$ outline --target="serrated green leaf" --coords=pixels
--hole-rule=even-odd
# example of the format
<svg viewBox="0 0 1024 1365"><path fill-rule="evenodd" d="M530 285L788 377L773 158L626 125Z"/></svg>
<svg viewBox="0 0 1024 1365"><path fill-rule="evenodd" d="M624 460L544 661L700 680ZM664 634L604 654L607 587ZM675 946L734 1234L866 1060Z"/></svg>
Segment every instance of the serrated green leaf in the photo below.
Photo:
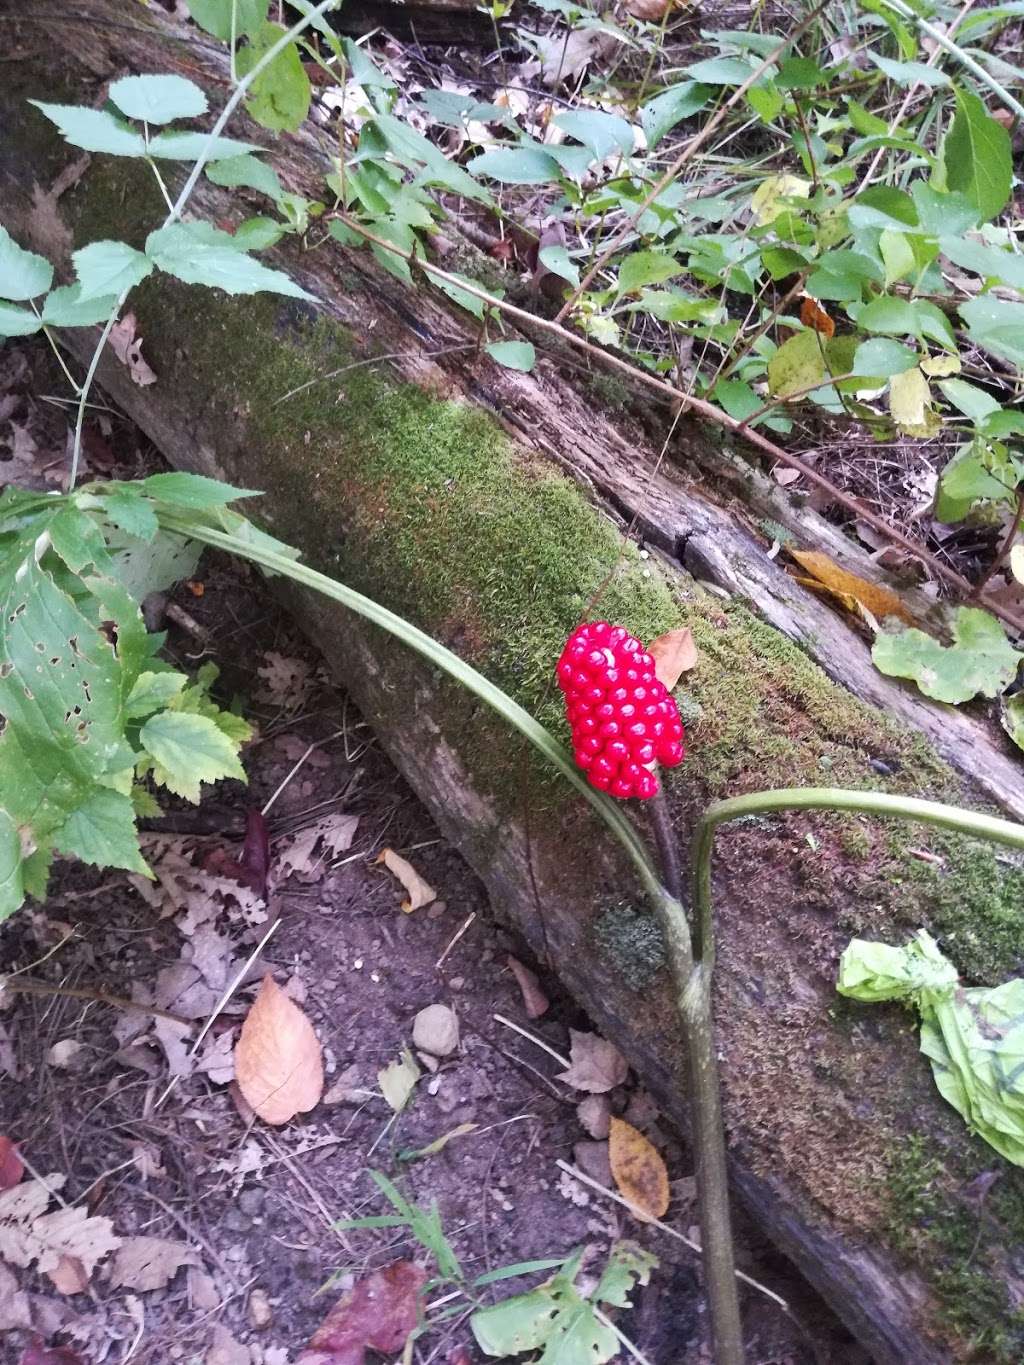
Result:
<svg viewBox="0 0 1024 1365"><path fill-rule="evenodd" d="M40 329L43 325L40 318L29 310L4 302L0 302L0 338L7 338L31 335Z"/></svg>
<svg viewBox="0 0 1024 1365"><path fill-rule="evenodd" d="M67 142L88 151L131 157L141 157L147 154L146 142L141 133L126 127L108 111L81 106L52 104L35 100L27 101L38 108L59 130Z"/></svg>
<svg viewBox="0 0 1024 1365"><path fill-rule="evenodd" d="M109 86L109 98L124 115L151 124L161 125L178 118L197 117L206 112L208 105L205 93L193 82L176 74L126 76Z"/></svg>
<svg viewBox="0 0 1024 1365"><path fill-rule="evenodd" d="M528 372L533 369L536 359L535 349L532 343L520 341L509 340L493 342L487 345L485 349L498 364L517 371Z"/></svg>
<svg viewBox="0 0 1024 1365"><path fill-rule="evenodd" d="M224 42L230 42L232 34L232 9L234 4L235 14L235 38L249 36L258 31L267 18L268 0L188 0L189 13L198 25L213 36Z"/></svg>
<svg viewBox="0 0 1024 1365"><path fill-rule="evenodd" d="M611 1247L608 1261L592 1297L596 1301L620 1308L628 1308L632 1306L628 1296L637 1283L643 1286L649 1284L651 1272L658 1267L659 1262L656 1256L630 1241L621 1241Z"/></svg>
<svg viewBox="0 0 1024 1365"><path fill-rule="evenodd" d="M262 126L272 131L297 131L308 115L311 99L311 87L296 43L291 41L258 76L246 95L246 110ZM264 23L250 37L249 43L236 54L236 66L239 76L246 76L281 38L286 30L277 24Z"/></svg>
<svg viewBox="0 0 1024 1365"><path fill-rule="evenodd" d="M155 512L147 500L135 493L117 491L101 498L101 504L108 518L112 523L130 536L146 541L152 541L158 530L158 523Z"/></svg>
<svg viewBox="0 0 1024 1365"><path fill-rule="evenodd" d="M108 788L99 787L93 790L53 835L53 847L59 852L96 866L121 868L152 877L152 873L140 852L133 805L129 797Z"/></svg>
<svg viewBox="0 0 1024 1365"><path fill-rule="evenodd" d="M1002 726L1013 742L1019 749L1024 749L1024 692L1018 692L1011 696L1003 696L1000 700L1000 717Z"/></svg>
<svg viewBox="0 0 1024 1365"><path fill-rule="evenodd" d="M767 373L770 393L774 396L784 398L826 379L827 371L822 345L816 332L809 330L795 334L780 346L768 363Z"/></svg>
<svg viewBox="0 0 1024 1365"><path fill-rule="evenodd" d="M72 257L79 283L78 302L84 302L95 298L117 296L136 285L152 271L153 265L147 256L125 243L117 241L97 241L74 252Z"/></svg>
<svg viewBox="0 0 1024 1365"><path fill-rule="evenodd" d="M82 300L79 285L75 284L57 288L47 295L42 307L41 318L43 325L60 327L89 326L108 320L117 303L117 296L113 295Z"/></svg>
<svg viewBox="0 0 1024 1365"><path fill-rule="evenodd" d="M71 501L64 503L49 522L48 533L51 544L56 552L74 573L79 573L90 565L102 573L111 566L104 537L94 519Z"/></svg>
<svg viewBox="0 0 1024 1365"><path fill-rule="evenodd" d="M250 153L219 160L206 167L206 175L214 184L230 188L241 187L250 188L266 195L277 203L285 193L274 168Z"/></svg>
<svg viewBox="0 0 1024 1365"><path fill-rule="evenodd" d="M211 140L206 133L174 130L160 133L150 139L147 154L158 159L196 161L202 155L207 162L214 162L261 150L257 145L225 137L216 137Z"/></svg>
<svg viewBox="0 0 1024 1365"><path fill-rule="evenodd" d="M234 746L213 721L204 716L166 709L147 720L139 733L139 742L154 761L153 779L184 799L198 803L200 796L200 784L230 777L245 781L245 776Z"/></svg>
<svg viewBox="0 0 1024 1365"><path fill-rule="evenodd" d="M954 646L945 647L932 637L915 628L905 629L895 634L880 633L874 644L872 657L879 670L885 675L913 679L925 695L947 703L960 704L978 695L994 698L1005 689L1017 673L1022 655L1011 646L1000 623L986 612L975 608L959 607L953 625Z"/></svg>
<svg viewBox="0 0 1024 1365"><path fill-rule="evenodd" d="M165 707L180 694L188 681L187 675L175 672L147 672L142 672L136 680L126 700L125 714L127 718L141 718Z"/></svg>
<svg viewBox="0 0 1024 1365"><path fill-rule="evenodd" d="M981 99L971 91L958 87L956 91L957 111L942 149L948 189L962 193L976 206L983 222L997 217L1009 200L1013 176L1013 160L1009 132L988 113Z"/></svg>
<svg viewBox="0 0 1024 1365"><path fill-rule="evenodd" d="M0 808L0 923L21 906L25 897L21 841L15 823L4 810Z"/></svg>
<svg viewBox="0 0 1024 1365"><path fill-rule="evenodd" d="M44 257L19 246L4 228L0 225L0 299L18 302L33 299L46 292L52 283L53 267Z"/></svg>
<svg viewBox="0 0 1024 1365"><path fill-rule="evenodd" d="M271 269L239 250L228 235L204 224L200 233L192 230L197 224L176 223L151 232L146 242L146 254L158 268L187 283L217 287L232 295L271 292L312 301L313 297L282 272ZM217 232L217 239L211 240L210 232Z"/></svg>

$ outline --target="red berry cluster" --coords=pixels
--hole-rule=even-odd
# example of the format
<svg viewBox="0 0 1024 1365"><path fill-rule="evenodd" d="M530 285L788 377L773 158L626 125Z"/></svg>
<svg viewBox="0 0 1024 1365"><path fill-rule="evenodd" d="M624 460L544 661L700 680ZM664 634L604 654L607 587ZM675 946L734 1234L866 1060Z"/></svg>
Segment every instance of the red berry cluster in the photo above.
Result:
<svg viewBox="0 0 1024 1365"><path fill-rule="evenodd" d="M660 785L651 767L655 762L675 767L684 757L683 728L675 702L656 676L654 659L626 629L603 622L582 624L568 640L557 667L558 680L565 697L576 763L587 772L590 784L618 798L652 798Z"/></svg>

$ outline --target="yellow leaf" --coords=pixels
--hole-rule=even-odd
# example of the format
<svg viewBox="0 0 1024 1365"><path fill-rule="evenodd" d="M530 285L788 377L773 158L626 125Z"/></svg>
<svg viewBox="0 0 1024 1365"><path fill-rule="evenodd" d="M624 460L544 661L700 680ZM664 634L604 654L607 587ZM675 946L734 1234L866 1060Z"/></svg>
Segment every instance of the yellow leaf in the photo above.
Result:
<svg viewBox="0 0 1024 1365"><path fill-rule="evenodd" d="M402 884L408 894L408 899L402 902L401 907L407 914L436 900L436 892L418 873L412 865L390 848L385 848L375 861L384 864Z"/></svg>
<svg viewBox="0 0 1024 1365"><path fill-rule="evenodd" d="M906 434L925 437L935 434L942 422L931 406L931 394L927 379L918 366L891 376L889 387L889 405L892 416L900 430Z"/></svg>
<svg viewBox="0 0 1024 1365"><path fill-rule="evenodd" d="M930 377L947 377L961 372L960 356L944 353L936 356L928 356L921 360L920 365L921 370Z"/></svg>
<svg viewBox="0 0 1024 1365"><path fill-rule="evenodd" d="M634 1207L634 1213L642 1221L652 1221L663 1217L668 1208L670 1196L667 1170L663 1159L647 1138L626 1121L613 1117L610 1121L609 1144L609 1160L615 1182L620 1192Z"/></svg>
<svg viewBox="0 0 1024 1365"><path fill-rule="evenodd" d="M754 192L750 206L758 225L762 226L770 223L784 211L786 206L781 201L786 198L807 198L810 191L810 181L790 174L780 174L766 177Z"/></svg>
<svg viewBox="0 0 1024 1365"><path fill-rule="evenodd" d="M888 616L896 616L911 625L914 619L897 595L886 587L865 580L839 566L824 553L791 549L789 553L811 578L801 580L805 585L824 592L837 600L849 611L859 614L858 607L862 607L879 621Z"/></svg>
<svg viewBox="0 0 1024 1365"><path fill-rule="evenodd" d="M242 1026L234 1054L236 1080L243 1097L257 1115L267 1123L278 1125L312 1109L319 1102L323 1088L323 1064L321 1047L308 1017L267 974L263 979L255 1000Z"/></svg>
<svg viewBox="0 0 1024 1365"><path fill-rule="evenodd" d="M665 633L648 645L648 651L654 659L656 677L670 693L675 688L682 673L688 671L694 667L697 661L697 651L691 628L678 628Z"/></svg>

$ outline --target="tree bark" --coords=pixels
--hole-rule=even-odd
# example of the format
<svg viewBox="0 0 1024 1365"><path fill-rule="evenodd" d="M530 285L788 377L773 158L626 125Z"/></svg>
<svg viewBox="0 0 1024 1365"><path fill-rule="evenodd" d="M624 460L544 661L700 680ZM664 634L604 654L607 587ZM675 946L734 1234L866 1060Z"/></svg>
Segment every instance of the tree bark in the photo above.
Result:
<svg viewBox="0 0 1024 1365"><path fill-rule="evenodd" d="M581 618L615 611L637 632L691 624L701 660L684 682L692 755L668 786L680 839L706 797L775 786L855 781L1024 813L1020 768L984 716L941 708L876 673L862 637L767 558L756 516L789 522L856 572L873 572L831 526L796 509L755 469L685 418L668 462L658 461L659 415L612 414L602 405L603 381L550 351L530 376L500 369L479 352L476 332L440 293L394 281L370 256L327 244L315 251L282 250L276 259L321 301L314 309L272 296L232 299L153 275L130 302L156 384L140 388L109 354L99 370L104 387L175 464L267 491L255 515L317 565L408 616L463 654L547 720L555 716L549 680L560 642ZM977 1212L959 1262L928 1226L894 1211L910 1139L942 1154L942 1168L923 1185L948 1219L974 1218L959 1190L987 1162L1024 1207L1024 1181L968 1135L938 1097L901 1012L840 1004L834 992L836 957L858 926L898 942L942 900L943 882L918 882L917 851L939 848L954 878L956 850L918 834L895 846L880 823L792 817L725 834L715 883L720 940L715 992L733 1187L760 1223L827 1298L879 1362L930 1364L968 1358L973 1330L938 1271L983 1271L1011 1329L1015 1272L1001 1248L1020 1236L1006 1205ZM496 722L394 642L322 600L285 588L282 593L437 821L485 881L494 905L551 964L683 1129L688 1116L671 993L631 875L580 802L532 764ZM139 244L162 217L161 202L141 164L95 156L75 183L61 175L76 157L26 99L100 103L107 80L135 71L174 70L204 85L216 107L229 89L222 51L153 10L125 9L114 0L84 0L2 18L12 77L0 93L2 220L15 237L67 267L71 248L112 237ZM287 187L317 197L331 139L311 125L270 152ZM241 218L240 201L201 180L190 210L212 219ZM87 361L95 335L79 330L64 337L72 356ZM996 913L974 926L983 943L998 930ZM635 521L650 559L621 530ZM242 119L234 135L269 141Z"/></svg>

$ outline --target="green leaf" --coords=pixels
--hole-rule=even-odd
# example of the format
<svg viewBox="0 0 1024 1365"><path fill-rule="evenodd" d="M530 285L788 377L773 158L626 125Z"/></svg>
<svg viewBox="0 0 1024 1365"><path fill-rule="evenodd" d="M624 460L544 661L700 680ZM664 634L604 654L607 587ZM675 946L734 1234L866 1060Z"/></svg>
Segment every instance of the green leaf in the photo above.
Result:
<svg viewBox="0 0 1024 1365"><path fill-rule="evenodd" d="M146 721L139 734L139 742L154 761L153 779L174 793L197 804L200 798L200 784L230 777L245 781L245 775L238 759L235 746L209 717L178 711L162 711Z"/></svg>
<svg viewBox="0 0 1024 1365"><path fill-rule="evenodd" d="M285 193L274 168L250 153L225 158L207 166L205 171L207 178L217 185L230 188L243 187L253 189L266 195L277 203Z"/></svg>
<svg viewBox="0 0 1024 1365"><path fill-rule="evenodd" d="M24 301L38 297L49 289L53 279L53 269L49 262L42 256L24 249L13 240L4 228L0 225L0 299L15 301Z"/></svg>
<svg viewBox="0 0 1024 1365"><path fill-rule="evenodd" d="M533 343L509 340L493 342L486 346L486 351L499 364L517 371L528 372L533 369L536 357Z"/></svg>
<svg viewBox="0 0 1024 1365"><path fill-rule="evenodd" d="M956 264L986 278L1024 292L1024 255L1006 249L986 245L972 238L948 236L942 236L939 240L940 251Z"/></svg>
<svg viewBox="0 0 1024 1365"><path fill-rule="evenodd" d="M79 283L78 302L84 302L95 298L117 296L131 288L152 272L153 265L146 255L125 243L116 241L98 241L90 244L74 252L72 257Z"/></svg>
<svg viewBox="0 0 1024 1365"><path fill-rule="evenodd" d="M800 332L783 343L769 361L767 370L769 391L773 396L784 398L826 379L827 371L822 345L816 332L809 330Z"/></svg>
<svg viewBox="0 0 1024 1365"><path fill-rule="evenodd" d="M970 338L983 348L1009 361L1024 371L1024 304L983 295L961 305L958 312L967 325ZM4 327L0 319L0 333Z"/></svg>
<svg viewBox="0 0 1024 1365"><path fill-rule="evenodd" d="M67 142L88 151L132 157L146 156L147 148L142 134L126 127L109 112L81 106L52 104L34 100L27 101L36 107L57 126Z"/></svg>
<svg viewBox="0 0 1024 1365"><path fill-rule="evenodd" d="M885 295L879 297L864 305L851 305L847 310L860 327L866 331L883 334L929 336L944 345L953 345L953 334L948 319L929 301Z"/></svg>
<svg viewBox="0 0 1024 1365"><path fill-rule="evenodd" d="M16 825L4 810L0 808L0 923L21 906L25 896L21 842Z"/></svg>
<svg viewBox="0 0 1024 1365"><path fill-rule="evenodd" d="M142 672L136 680L127 698L125 712L126 718L138 718L151 715L155 711L162 709L178 696L188 681L187 675L175 672Z"/></svg>
<svg viewBox="0 0 1024 1365"><path fill-rule="evenodd" d="M688 79L672 87L645 104L640 111L641 125L647 140L648 150L652 151L660 140L678 123L703 109L706 105L711 93L709 87Z"/></svg>
<svg viewBox="0 0 1024 1365"><path fill-rule="evenodd" d="M160 532L149 541L114 529L108 535L107 539L113 562L115 576L134 600L142 602L150 593L164 590L194 574L202 552L202 545L176 534Z"/></svg>
<svg viewBox="0 0 1024 1365"><path fill-rule="evenodd" d="M916 84L932 87L937 87L951 84L950 78L936 67L915 61L894 61L870 51L866 54L888 78L901 87L908 87Z"/></svg>
<svg viewBox="0 0 1024 1365"><path fill-rule="evenodd" d="M686 74L690 80L712 86L727 85L741 85L749 78L755 68L749 61L734 57L717 57L697 62L686 69Z"/></svg>
<svg viewBox="0 0 1024 1365"><path fill-rule="evenodd" d="M232 5L235 4L236 37L249 36L257 32L266 19L269 0L188 0L189 13L198 25L213 36L224 42L231 42Z"/></svg>
<svg viewBox="0 0 1024 1365"><path fill-rule="evenodd" d="M154 538L158 530L158 522L151 504L147 499L132 492L122 492L118 491L101 497L100 502L110 522L131 536L148 541Z"/></svg>
<svg viewBox="0 0 1024 1365"><path fill-rule="evenodd" d="M149 140L148 155L158 159L197 161L201 155L208 162L215 162L222 159L232 159L240 155L262 150L254 144L225 137L210 138L207 134L199 132L172 130L161 132Z"/></svg>
<svg viewBox="0 0 1024 1365"><path fill-rule="evenodd" d="M381 135L388 149L407 169L419 171L414 185L437 185L479 202L490 203L490 196L466 169L449 160L437 146L402 120L388 113L379 113L373 123L373 129Z"/></svg>
<svg viewBox="0 0 1024 1365"><path fill-rule="evenodd" d="M238 250L229 234L210 229L209 225L178 222L150 233L146 241L146 254L158 268L187 283L218 287L231 295L271 292L311 301L313 297L282 272L271 269Z"/></svg>
<svg viewBox="0 0 1024 1365"><path fill-rule="evenodd" d="M558 114L554 121L557 126L591 150L596 160L602 160L615 153L627 156L632 153L635 143L634 131L630 124L621 116L598 110L576 110Z"/></svg>
<svg viewBox="0 0 1024 1365"><path fill-rule="evenodd" d="M886 227L880 234L878 246L885 268L885 284L886 288L915 273L917 266L916 256L906 234Z"/></svg>
<svg viewBox="0 0 1024 1365"><path fill-rule="evenodd" d="M287 230L286 225L277 220L257 215L240 223L232 235L238 250L257 251L266 249L276 244L285 234Z"/></svg>
<svg viewBox="0 0 1024 1365"><path fill-rule="evenodd" d="M135 823L134 807L129 797L108 788L94 789L54 834L53 847L59 852L96 866L121 868L151 876L151 872L140 852Z"/></svg>
<svg viewBox="0 0 1024 1365"><path fill-rule="evenodd" d="M272 131L297 131L308 115L311 99L311 87L296 42L291 42L255 80L246 97L246 107L251 116L264 127ZM285 30L277 24L265 23L251 36L248 44L236 54L236 68L240 77L247 75L284 34Z"/></svg>
<svg viewBox="0 0 1024 1365"><path fill-rule="evenodd" d="M462 275L457 272L448 272L455 276L454 280L431 276L431 282L456 303L478 319L483 319L484 311L487 306L482 299L460 287L456 280L460 280L478 290L487 290L481 282Z"/></svg>
<svg viewBox="0 0 1024 1365"><path fill-rule="evenodd" d="M195 83L177 74L128 76L115 82L109 87L109 98L124 115L151 124L165 124L177 118L197 117L206 112L208 106L205 94Z"/></svg>
<svg viewBox="0 0 1024 1365"><path fill-rule="evenodd" d="M944 142L943 155L948 189L963 193L976 206L983 221L990 221L998 216L1009 200L1013 175L1013 165L1010 136L1006 129L989 115L980 97L959 86L956 90L957 112Z"/></svg>
<svg viewBox="0 0 1024 1365"><path fill-rule="evenodd" d="M62 327L87 326L106 321L117 305L117 296L112 295L81 300L79 284L56 288L44 300L41 316L42 324Z"/></svg>
<svg viewBox="0 0 1024 1365"><path fill-rule="evenodd" d="M873 646L872 657L879 670L885 675L913 679L925 695L947 703L960 704L978 695L994 697L1004 690L1016 675L1022 655L1011 646L1000 623L986 612L975 608L961 607L956 610L953 626L954 645L946 648L929 635L915 628L909 628L895 634L879 634Z"/></svg>
<svg viewBox="0 0 1024 1365"><path fill-rule="evenodd" d="M961 193L943 192L935 190L927 181L920 179L911 184L911 193L921 231L933 237L954 234L960 234L977 225L979 217L978 209Z"/></svg>
<svg viewBox="0 0 1024 1365"><path fill-rule="evenodd" d="M918 353L898 342L880 337L870 339L860 344L856 350L852 372L860 376L875 377L882 379L909 369L918 363Z"/></svg>
<svg viewBox="0 0 1024 1365"><path fill-rule="evenodd" d="M747 382L735 380L722 379L718 381L711 395L712 400L722 407L727 414L738 421L744 421L765 405Z"/></svg>
<svg viewBox="0 0 1024 1365"><path fill-rule="evenodd" d="M20 337L32 334L41 329L42 323L39 317L27 309L17 307L0 301L0 338Z"/></svg>
<svg viewBox="0 0 1024 1365"><path fill-rule="evenodd" d="M764 124L770 124L781 112L785 105L785 98L772 81L767 81L752 87L746 92L745 99Z"/></svg>
<svg viewBox="0 0 1024 1365"><path fill-rule="evenodd" d="M259 496L259 491L241 488L206 476L178 471L173 471L149 476L130 486L138 489L140 493L179 508L202 510L221 507L238 499Z"/></svg>
<svg viewBox="0 0 1024 1365"><path fill-rule="evenodd" d="M984 448L978 449L975 442L967 445L947 464L940 477L936 492L935 505L935 518L944 524L954 524L968 516L980 501L1008 502L1013 499L1016 481L1012 478L1001 477L990 469L986 462Z"/></svg>
<svg viewBox="0 0 1024 1365"><path fill-rule="evenodd" d="M1024 750L1024 692L1018 692L1011 696L1003 696L1000 700L1000 716L1002 727L1016 746ZM0 918L2 918L2 908L0 908Z"/></svg>
<svg viewBox="0 0 1024 1365"><path fill-rule="evenodd" d="M780 62L775 84L782 90L799 89L812 89L828 81L827 73L811 58L798 56L786 56Z"/></svg>
<svg viewBox="0 0 1024 1365"><path fill-rule="evenodd" d="M540 262L547 270L565 280L574 288L578 287L580 283L580 276L578 266L572 261L566 248L559 245L550 245L540 249L538 256Z"/></svg>
<svg viewBox="0 0 1024 1365"><path fill-rule="evenodd" d="M999 402L985 391L959 378L952 378L940 381L939 387L948 401L973 422L979 422L994 412L1002 411Z"/></svg>
<svg viewBox="0 0 1024 1365"><path fill-rule="evenodd" d="M480 154L468 162L468 170L474 175L485 176L503 183L514 184L546 184L558 181L561 173L558 164L548 152L535 147L497 148Z"/></svg>
<svg viewBox="0 0 1024 1365"><path fill-rule="evenodd" d="M624 258L620 267L618 279L618 294L635 293L645 286L661 283L683 272L684 268L681 263L665 252L646 250L631 253Z"/></svg>

